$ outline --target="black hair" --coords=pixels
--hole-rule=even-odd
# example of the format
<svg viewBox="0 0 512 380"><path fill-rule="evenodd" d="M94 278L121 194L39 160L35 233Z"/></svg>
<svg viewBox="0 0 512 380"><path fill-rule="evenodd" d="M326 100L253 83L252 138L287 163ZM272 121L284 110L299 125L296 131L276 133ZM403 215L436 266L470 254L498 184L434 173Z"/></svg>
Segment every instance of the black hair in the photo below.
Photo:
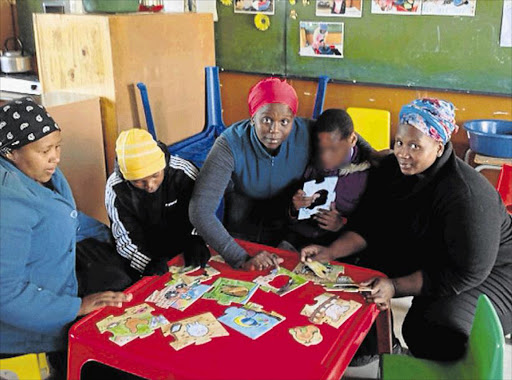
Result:
<svg viewBox="0 0 512 380"><path fill-rule="evenodd" d="M354 131L353 121L349 114L345 110L339 109L328 109L321 114L317 120L315 124L313 129L316 134L323 132L339 132L341 139L345 139L349 137Z"/></svg>

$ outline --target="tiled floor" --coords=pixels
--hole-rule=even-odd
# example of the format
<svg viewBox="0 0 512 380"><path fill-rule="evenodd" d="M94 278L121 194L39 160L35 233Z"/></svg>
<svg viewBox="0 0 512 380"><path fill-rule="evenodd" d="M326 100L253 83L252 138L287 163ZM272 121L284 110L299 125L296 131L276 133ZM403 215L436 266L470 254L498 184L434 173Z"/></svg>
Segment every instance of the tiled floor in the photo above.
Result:
<svg viewBox="0 0 512 380"><path fill-rule="evenodd" d="M399 299L392 299L392 306L394 321L394 330L396 335L400 340L403 346L406 346L401 333L401 326L405 316L410 306L413 297L407 297ZM365 366L355 368L349 367L343 376L343 380L360 379L379 379L379 365L378 360ZM512 343L510 336L506 339L506 343L504 359L504 380L512 380Z"/></svg>

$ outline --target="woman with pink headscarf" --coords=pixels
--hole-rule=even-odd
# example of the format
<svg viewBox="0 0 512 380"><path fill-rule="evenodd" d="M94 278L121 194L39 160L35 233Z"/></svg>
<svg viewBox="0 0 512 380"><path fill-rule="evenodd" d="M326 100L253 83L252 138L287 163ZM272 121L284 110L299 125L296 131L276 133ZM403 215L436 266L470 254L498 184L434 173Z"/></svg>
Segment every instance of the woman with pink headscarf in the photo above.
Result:
<svg viewBox="0 0 512 380"><path fill-rule="evenodd" d="M266 252L261 253L251 258L243 248L237 244L233 237L275 246L281 241L288 218L288 209L289 201L301 180L310 156L310 121L296 116L298 105L298 99L295 90L286 81L276 78L267 78L259 82L251 88L248 97L250 118L236 123L226 130L216 141L197 178L189 209L190 219L198 232L210 246L223 256L226 261L235 268L252 269L263 269L279 263L280 259ZM215 212L223 196L225 200L224 225L216 218Z"/></svg>

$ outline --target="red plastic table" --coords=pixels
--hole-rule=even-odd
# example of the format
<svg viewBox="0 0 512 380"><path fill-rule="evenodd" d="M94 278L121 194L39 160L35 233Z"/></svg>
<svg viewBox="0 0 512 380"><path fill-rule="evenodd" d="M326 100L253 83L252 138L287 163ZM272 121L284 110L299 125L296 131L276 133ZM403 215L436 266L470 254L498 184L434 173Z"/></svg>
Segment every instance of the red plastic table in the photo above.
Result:
<svg viewBox="0 0 512 380"><path fill-rule="evenodd" d="M259 379L334 379L339 380L373 323L377 320L380 353L390 352L390 329L389 313L380 313L374 304L366 304L362 296L356 293L336 292L342 299L354 299L364 305L337 330L326 324L318 325L324 340L317 345L307 347L296 342L288 331L289 328L311 324L300 312L305 304L315 304L314 298L326 291L320 286L309 283L281 297L258 289L250 301L262 305L265 310L274 311L286 317L284 321L258 339L253 340L226 326L229 336L214 338L206 344L189 346L177 351L170 346L171 337L166 337L158 330L148 337L135 340L121 347L108 340L111 333L100 334L95 324L109 315L122 315L125 307L130 307L143 302L154 290L163 288L171 275L167 274L160 277L145 277L125 291L133 294L133 300L122 308L107 307L90 314L72 326L69 333L68 361L68 379L79 379L81 368L87 361L95 361L148 379ZM217 318L223 315L226 307L211 300L200 299L182 312L174 309L162 309L151 303L155 310L153 314L163 314L171 323L182 319L209 311ZM238 241L251 255L264 250L276 253L284 259L283 267L292 270L298 262L298 254L261 245ZM205 283L214 282L219 276L249 281L267 272L257 272L237 271L222 263L211 261L210 264L222 273ZM378 272L345 264L345 273L358 282L374 276L385 276ZM170 264L181 265L183 260L181 256L173 259Z"/></svg>

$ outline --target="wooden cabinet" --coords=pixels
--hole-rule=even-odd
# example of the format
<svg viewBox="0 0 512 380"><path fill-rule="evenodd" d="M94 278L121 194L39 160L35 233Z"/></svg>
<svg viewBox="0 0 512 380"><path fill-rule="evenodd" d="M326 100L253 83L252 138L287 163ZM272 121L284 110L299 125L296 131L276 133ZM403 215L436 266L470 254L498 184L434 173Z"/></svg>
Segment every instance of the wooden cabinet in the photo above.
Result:
<svg viewBox="0 0 512 380"><path fill-rule="evenodd" d="M100 96L108 172L112 172L115 155L115 141L120 131L134 127L145 127L145 120L138 92L135 86L137 82L143 82L147 85L158 138L168 144L181 140L202 130L204 125L205 95L204 67L215 65L213 18L211 14L161 14L136 13L114 15L92 14L79 15L67 14L34 14L35 40L40 77L43 93L61 90Z"/></svg>

